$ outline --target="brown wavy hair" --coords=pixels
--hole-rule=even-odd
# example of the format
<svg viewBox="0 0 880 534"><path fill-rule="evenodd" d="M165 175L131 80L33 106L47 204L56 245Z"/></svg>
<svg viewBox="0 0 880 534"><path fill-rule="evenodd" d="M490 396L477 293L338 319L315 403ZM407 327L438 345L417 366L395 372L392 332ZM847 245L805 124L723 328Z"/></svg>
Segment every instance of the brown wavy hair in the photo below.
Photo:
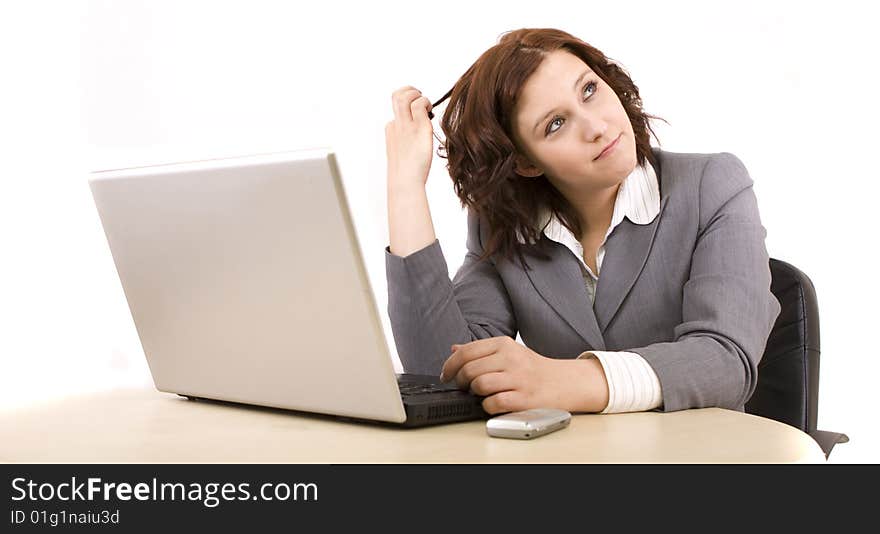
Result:
<svg viewBox="0 0 880 534"><path fill-rule="evenodd" d="M649 132L657 137L648 119L665 119L644 113L638 89L624 69L596 48L562 30L541 28L515 30L503 33L495 45L483 53L450 89L448 106L440 123L446 139L438 149L438 156L448 160L447 166L462 207L467 207L488 223L489 237L479 261L497 253L500 258L511 260L515 252L528 270L517 235L522 235L528 243L537 243L541 230L535 226L541 209L547 207L576 237L581 238L581 226L576 212L561 193L543 176L524 180L514 172L518 149L512 133L512 111L522 86L549 53L560 49L570 52L582 60L615 91L632 123L636 144L637 164L644 167L646 160L657 166L650 144Z"/></svg>

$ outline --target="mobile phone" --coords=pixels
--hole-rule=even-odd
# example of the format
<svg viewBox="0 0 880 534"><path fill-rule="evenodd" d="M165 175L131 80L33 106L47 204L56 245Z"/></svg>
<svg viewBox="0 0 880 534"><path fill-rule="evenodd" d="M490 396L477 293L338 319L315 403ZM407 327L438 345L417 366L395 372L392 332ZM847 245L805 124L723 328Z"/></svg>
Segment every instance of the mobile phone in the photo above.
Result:
<svg viewBox="0 0 880 534"><path fill-rule="evenodd" d="M566 427L570 424L571 415L568 411L557 409L539 408L509 413L491 418L487 421L486 426L488 436L518 439L532 439Z"/></svg>

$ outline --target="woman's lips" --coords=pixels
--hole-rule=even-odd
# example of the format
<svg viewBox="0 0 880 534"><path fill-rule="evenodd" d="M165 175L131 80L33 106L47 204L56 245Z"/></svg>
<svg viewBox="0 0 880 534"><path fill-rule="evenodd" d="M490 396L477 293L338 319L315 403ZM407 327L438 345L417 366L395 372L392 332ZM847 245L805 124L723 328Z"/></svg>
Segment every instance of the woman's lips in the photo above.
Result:
<svg viewBox="0 0 880 534"><path fill-rule="evenodd" d="M611 152L615 149L621 136L620 133L617 138L604 149L594 160L594 161L599 159L605 156Z"/></svg>

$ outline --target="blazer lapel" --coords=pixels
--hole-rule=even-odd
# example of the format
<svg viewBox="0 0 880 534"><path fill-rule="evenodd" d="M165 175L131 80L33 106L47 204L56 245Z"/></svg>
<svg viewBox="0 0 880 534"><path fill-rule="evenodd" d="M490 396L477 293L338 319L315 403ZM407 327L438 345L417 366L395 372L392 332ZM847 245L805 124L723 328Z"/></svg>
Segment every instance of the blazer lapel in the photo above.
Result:
<svg viewBox="0 0 880 534"><path fill-rule="evenodd" d="M658 226L669 197L662 197L658 214L650 224L638 225L625 218L613 231L606 240L604 257L597 284L594 306L597 320L601 333L603 334L644 268L654 240Z"/></svg>
<svg viewBox="0 0 880 534"><path fill-rule="evenodd" d="M531 270L525 271L535 288L550 306L583 338L587 345L584 349L605 350L605 343L598 325L586 291L584 279L577 260L565 246L553 242L542 235L538 246L552 258L548 261L530 254L528 260Z"/></svg>
<svg viewBox="0 0 880 534"><path fill-rule="evenodd" d="M527 252L532 270L525 270L534 286L544 299L587 343L585 350L606 350L604 332L644 268L662 215L669 196L663 197L663 168L665 163L662 151L658 148L651 147L657 163L655 169L661 194L661 204L658 214L649 225L637 225L625 218L606 239L605 254L593 305L589 303L579 262L564 245L559 244L542 235L537 245L550 256L551 260L544 260Z"/></svg>

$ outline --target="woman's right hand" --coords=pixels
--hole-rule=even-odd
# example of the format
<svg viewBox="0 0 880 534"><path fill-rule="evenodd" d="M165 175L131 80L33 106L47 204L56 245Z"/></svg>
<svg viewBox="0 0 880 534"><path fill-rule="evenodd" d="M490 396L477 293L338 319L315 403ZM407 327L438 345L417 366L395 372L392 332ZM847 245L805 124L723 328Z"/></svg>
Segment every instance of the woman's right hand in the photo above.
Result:
<svg viewBox="0 0 880 534"><path fill-rule="evenodd" d="M425 186L433 157L433 128L427 113L432 109L431 101L422 95L419 90L411 86L406 86L392 92L392 105L395 118L385 126L388 186L409 185Z"/></svg>

